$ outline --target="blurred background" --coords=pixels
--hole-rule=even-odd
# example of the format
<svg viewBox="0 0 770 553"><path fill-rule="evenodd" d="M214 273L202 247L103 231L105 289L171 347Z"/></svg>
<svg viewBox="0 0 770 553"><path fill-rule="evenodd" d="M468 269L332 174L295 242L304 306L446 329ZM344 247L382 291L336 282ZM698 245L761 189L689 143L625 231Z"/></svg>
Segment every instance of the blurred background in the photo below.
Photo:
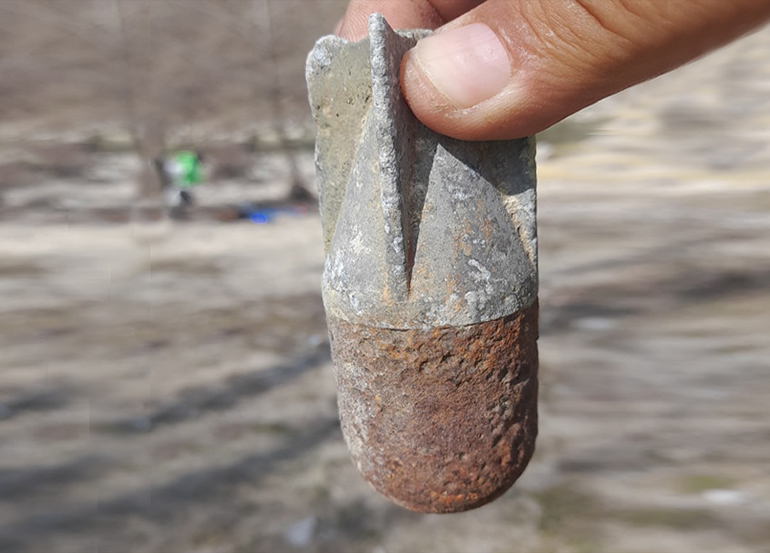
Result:
<svg viewBox="0 0 770 553"><path fill-rule="evenodd" d="M770 29L765 29L684 68L604 101L544 132L539 138L541 285L541 429L536 456L515 488L489 506L460 516L410 514L379 497L355 472L340 434L319 284L323 263L320 221L314 206L313 131L304 86L304 60L315 39L331 30L344 11L345 0L3 0L0 7L0 547L3 553L249 552L454 553L758 553L770 551ZM182 147L205 153L206 176L185 219L171 222L164 214L162 183L150 160Z"/></svg>

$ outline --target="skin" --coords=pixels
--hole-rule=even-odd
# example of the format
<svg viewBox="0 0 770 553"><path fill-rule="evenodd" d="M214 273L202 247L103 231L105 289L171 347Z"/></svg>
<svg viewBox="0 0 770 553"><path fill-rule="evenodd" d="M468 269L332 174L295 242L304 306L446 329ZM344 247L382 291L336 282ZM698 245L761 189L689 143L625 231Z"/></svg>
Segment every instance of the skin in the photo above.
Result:
<svg viewBox="0 0 770 553"><path fill-rule="evenodd" d="M335 31L348 40L357 40L367 35L367 17L373 13L382 13L394 28L428 28L443 33L475 23L483 23L493 31L508 56L510 76L502 90L472 106L463 106L439 91L413 51L407 54L402 62L402 87L405 98L418 118L436 132L463 140L488 140L517 138L537 133L571 114L612 94L676 68L759 27L770 19L770 0L351 0L347 12Z"/></svg>

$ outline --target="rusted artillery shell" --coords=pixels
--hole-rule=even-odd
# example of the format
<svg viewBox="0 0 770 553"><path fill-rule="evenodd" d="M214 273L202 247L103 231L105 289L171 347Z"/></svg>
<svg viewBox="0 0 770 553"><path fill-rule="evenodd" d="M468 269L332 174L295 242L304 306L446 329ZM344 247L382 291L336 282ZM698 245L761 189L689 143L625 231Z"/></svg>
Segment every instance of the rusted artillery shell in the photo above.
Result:
<svg viewBox="0 0 770 553"><path fill-rule="evenodd" d="M311 108L318 124L316 163L326 255L322 291L331 336L342 428L353 458L361 473L379 492L411 510L438 513L463 511L485 504L506 491L524 469L533 452L537 426L537 261L535 139L465 143L432 132L414 117L401 94L398 78L401 58L427 31L394 32L380 15L370 18L369 38L353 44L336 37L323 37L309 56L307 70Z"/></svg>
<svg viewBox="0 0 770 553"><path fill-rule="evenodd" d="M537 428L537 304L524 311L501 319L463 327L448 327L429 330L393 330L357 325L331 318L329 323L342 426L353 459L361 473L379 492L408 509L424 512L440 513L464 511L488 503L506 491L524 470L533 452Z"/></svg>

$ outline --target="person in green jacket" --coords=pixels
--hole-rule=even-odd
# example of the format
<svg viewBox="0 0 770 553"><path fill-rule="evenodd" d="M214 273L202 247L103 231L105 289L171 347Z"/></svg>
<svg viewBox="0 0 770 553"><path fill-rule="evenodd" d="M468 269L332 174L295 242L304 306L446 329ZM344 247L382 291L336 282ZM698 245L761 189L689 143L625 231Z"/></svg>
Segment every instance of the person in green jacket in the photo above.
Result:
<svg viewBox="0 0 770 553"><path fill-rule="evenodd" d="M202 183L204 179L203 162L203 156L200 152L181 150L160 161L159 165L164 187L164 197L169 214L174 218L181 217L184 213L193 203L192 189Z"/></svg>

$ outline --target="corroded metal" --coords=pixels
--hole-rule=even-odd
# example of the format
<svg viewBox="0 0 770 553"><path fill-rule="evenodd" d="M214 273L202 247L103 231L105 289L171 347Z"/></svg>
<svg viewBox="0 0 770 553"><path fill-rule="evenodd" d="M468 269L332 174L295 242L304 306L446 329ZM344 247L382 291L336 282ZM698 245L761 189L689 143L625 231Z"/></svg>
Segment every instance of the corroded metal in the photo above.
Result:
<svg viewBox="0 0 770 553"><path fill-rule="evenodd" d="M394 32L380 15L371 17L369 38L354 44L333 36L321 39L307 60L311 107L318 125L316 160L326 254L322 293L332 336L343 431L357 466L377 490L408 508L428 512L459 512L485 503L504 492L521 473L532 453L536 433L537 245L535 217L534 139L468 143L439 135L424 127L412 114L401 95L398 79L401 58L427 31Z"/></svg>
<svg viewBox="0 0 770 553"><path fill-rule="evenodd" d="M508 489L523 471L533 452L537 426L537 309L535 305L524 311L498 320L461 327L446 327L427 330L393 330L354 324L334 318L329 319L342 426L354 461L363 475L379 492L410 510L439 513L463 511L480 506L494 499Z"/></svg>

